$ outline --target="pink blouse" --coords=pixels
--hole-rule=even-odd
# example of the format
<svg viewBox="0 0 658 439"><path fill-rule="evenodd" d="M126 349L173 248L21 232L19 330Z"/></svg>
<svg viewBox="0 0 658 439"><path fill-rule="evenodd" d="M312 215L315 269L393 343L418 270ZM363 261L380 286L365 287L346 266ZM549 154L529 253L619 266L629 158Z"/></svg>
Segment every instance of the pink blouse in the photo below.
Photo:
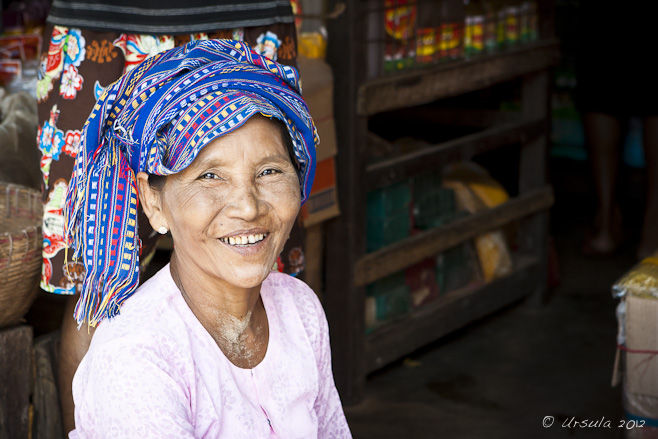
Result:
<svg viewBox="0 0 658 439"><path fill-rule="evenodd" d="M272 272L262 285L261 295L269 321L269 344L263 361L252 369L241 369L229 361L188 307L166 266L140 288L137 293L124 303L120 315L99 325L95 333L89 350L78 368L73 381L76 429L69 434L70 439L95 438L220 438L234 439L285 438L352 438L333 379L327 322L321 305L312 290L301 281L285 274Z"/></svg>

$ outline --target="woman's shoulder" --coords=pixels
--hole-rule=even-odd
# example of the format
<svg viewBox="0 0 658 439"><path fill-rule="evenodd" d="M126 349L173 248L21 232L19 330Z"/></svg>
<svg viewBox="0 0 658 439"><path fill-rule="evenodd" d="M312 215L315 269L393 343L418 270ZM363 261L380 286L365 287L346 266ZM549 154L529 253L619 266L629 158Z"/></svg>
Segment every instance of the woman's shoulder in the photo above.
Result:
<svg viewBox="0 0 658 439"><path fill-rule="evenodd" d="M129 298L125 301L118 315L112 318L101 322L94 333L90 347L81 365L81 380L88 374L94 365L105 364L108 368L115 369L119 375L126 373L137 374L139 370L146 372L152 367L168 372L173 376L185 375L187 360L191 354L188 335L189 331L184 320L180 315L175 298L177 292L167 265L145 283Z"/></svg>
<svg viewBox="0 0 658 439"><path fill-rule="evenodd" d="M318 297L312 289L303 281L293 276L276 271L272 271L264 281L261 293L266 295L273 301L278 303L281 302L292 303L301 308L308 311L317 311L318 306L321 307Z"/></svg>
<svg viewBox="0 0 658 439"><path fill-rule="evenodd" d="M121 339L128 343L132 341L136 343L142 343L147 340L156 337L162 340L175 335L179 332L184 323L177 306L177 297L179 293L174 283L167 265L138 288L135 293L124 302L118 314L113 318L102 321L95 332L92 343L104 343Z"/></svg>
<svg viewBox="0 0 658 439"><path fill-rule="evenodd" d="M326 328L326 317L319 299L313 290L301 280L286 274L272 271L263 284L261 295L275 308L281 323L288 326L295 326L301 323L310 339L317 339Z"/></svg>

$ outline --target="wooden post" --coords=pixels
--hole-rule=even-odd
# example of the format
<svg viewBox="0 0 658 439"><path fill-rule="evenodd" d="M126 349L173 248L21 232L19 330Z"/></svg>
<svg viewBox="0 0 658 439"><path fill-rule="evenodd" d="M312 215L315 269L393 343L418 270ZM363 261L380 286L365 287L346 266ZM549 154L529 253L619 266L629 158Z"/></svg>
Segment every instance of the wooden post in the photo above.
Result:
<svg viewBox="0 0 658 439"><path fill-rule="evenodd" d="M0 330L0 438L17 439L27 439L29 435L30 407L30 397L32 389L33 365L33 335L31 326L23 325Z"/></svg>
<svg viewBox="0 0 658 439"><path fill-rule="evenodd" d="M34 409L32 434L33 439L62 439L68 436L64 433L63 429L57 380L57 370L60 336L60 330L39 336L34 342L36 373L34 389L33 405Z"/></svg>
<svg viewBox="0 0 658 439"><path fill-rule="evenodd" d="M344 404L355 404L363 398L365 375L364 330L364 290L354 286L354 268L359 257L365 253L365 209L363 149L366 143L366 118L356 116L356 93L359 82L365 73L363 47L355 43L363 40L361 34L365 25L357 25L359 2L348 0L345 12L335 20L328 21L328 38L327 59L332 67L334 79L334 108L337 138L337 184L341 213L339 217L327 222L326 273L324 299L330 330L335 381ZM329 1L329 10L333 9L337 1Z"/></svg>
<svg viewBox="0 0 658 439"><path fill-rule="evenodd" d="M324 226L322 222L305 228L305 250L306 264L303 276L303 279L322 301L324 288L323 283L323 273L322 269L324 262Z"/></svg>
<svg viewBox="0 0 658 439"><path fill-rule="evenodd" d="M542 118L546 120L545 134L534 139L522 145L520 159L519 190L521 194L545 185L547 180L548 143L549 129L548 117L549 111L549 70L546 69L526 75L523 79L522 92L522 109L524 117L535 118ZM536 287L530 300L535 306L542 303L546 300L547 286L547 273L548 247L547 243L548 223L548 210L531 216L521 223L519 234L519 245L522 252L537 256L540 260L540 268Z"/></svg>

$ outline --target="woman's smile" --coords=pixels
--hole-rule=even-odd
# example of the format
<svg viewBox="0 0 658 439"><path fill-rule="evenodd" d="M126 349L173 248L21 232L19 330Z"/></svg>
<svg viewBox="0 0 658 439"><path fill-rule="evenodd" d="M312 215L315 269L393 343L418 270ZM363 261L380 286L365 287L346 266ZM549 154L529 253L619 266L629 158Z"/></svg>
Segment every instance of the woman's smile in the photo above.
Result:
<svg viewBox="0 0 658 439"><path fill-rule="evenodd" d="M232 246L236 245L239 246L247 246L255 244L260 242L267 237L267 234L259 233L254 233L247 235L240 235L232 236L224 238L220 238L221 241L231 245Z"/></svg>
<svg viewBox="0 0 658 439"><path fill-rule="evenodd" d="M266 232L253 231L250 233L238 233L218 239L224 245L228 247L232 250L244 256L249 256L256 255L263 250L268 243L268 238L270 235Z"/></svg>

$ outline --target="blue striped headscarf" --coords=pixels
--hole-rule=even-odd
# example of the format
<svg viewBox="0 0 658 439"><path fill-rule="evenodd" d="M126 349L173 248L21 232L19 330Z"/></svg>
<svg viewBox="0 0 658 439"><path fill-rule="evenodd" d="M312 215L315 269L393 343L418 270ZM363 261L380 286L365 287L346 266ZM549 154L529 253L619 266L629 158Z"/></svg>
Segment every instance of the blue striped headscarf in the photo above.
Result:
<svg viewBox="0 0 658 439"><path fill-rule="evenodd" d="M281 65L255 53L245 43L228 40L206 40L193 42L149 58L107 88L96 104L84 127L80 151L77 155L66 203L66 237L74 252L74 258L82 258L86 269L81 295L75 310L76 321L94 326L103 319L117 314L121 305L136 289L139 279L139 239L137 231L138 194L135 174L141 171L158 175L171 175L189 166L201 149L212 140L239 127L255 113L279 119L287 126L299 166L302 203L308 198L315 173L315 146L319 141L315 127L301 93L298 72L293 68Z"/></svg>

